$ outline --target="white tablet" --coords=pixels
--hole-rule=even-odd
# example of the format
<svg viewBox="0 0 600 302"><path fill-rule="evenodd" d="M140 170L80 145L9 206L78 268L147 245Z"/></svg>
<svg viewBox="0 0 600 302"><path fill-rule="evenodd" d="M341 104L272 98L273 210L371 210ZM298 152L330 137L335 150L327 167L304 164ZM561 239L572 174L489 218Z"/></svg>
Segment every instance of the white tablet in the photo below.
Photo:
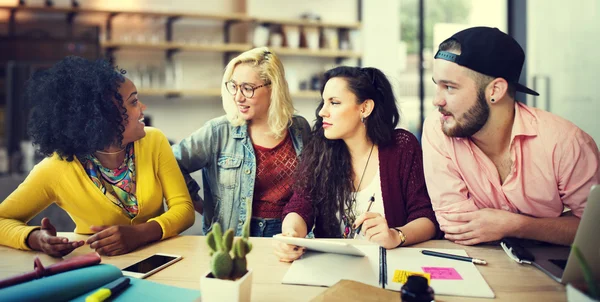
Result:
<svg viewBox="0 0 600 302"><path fill-rule="evenodd" d="M332 253L357 256L366 256L363 252L354 246L348 243L341 242L335 241L330 241L319 239L311 239L285 236L278 234L273 237L275 239L291 245L295 245L304 247L309 250Z"/></svg>

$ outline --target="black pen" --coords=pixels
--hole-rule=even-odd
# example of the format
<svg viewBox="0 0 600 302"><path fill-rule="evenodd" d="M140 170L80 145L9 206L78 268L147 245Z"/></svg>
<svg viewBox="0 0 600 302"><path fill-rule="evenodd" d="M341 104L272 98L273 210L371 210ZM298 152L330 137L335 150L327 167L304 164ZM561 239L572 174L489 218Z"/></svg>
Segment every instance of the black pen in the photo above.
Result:
<svg viewBox="0 0 600 302"><path fill-rule="evenodd" d="M425 255L434 256L444 258L457 260L469 262L476 264L486 265L487 263L485 260L469 257L450 254L437 252L428 250L421 250L421 252Z"/></svg>
<svg viewBox="0 0 600 302"><path fill-rule="evenodd" d="M369 212L370 209L372 204L373 204L374 200L375 193L370 197L369 202L369 204L367 209L366 212ZM360 232L362 227L362 223L360 224L356 230L354 237L355 240L357 236Z"/></svg>

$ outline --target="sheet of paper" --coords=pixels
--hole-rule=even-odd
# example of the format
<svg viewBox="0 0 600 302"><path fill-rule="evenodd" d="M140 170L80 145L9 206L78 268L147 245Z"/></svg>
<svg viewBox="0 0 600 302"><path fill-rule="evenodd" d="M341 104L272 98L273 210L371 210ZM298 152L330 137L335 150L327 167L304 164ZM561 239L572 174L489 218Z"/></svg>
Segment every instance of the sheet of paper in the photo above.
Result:
<svg viewBox="0 0 600 302"><path fill-rule="evenodd" d="M437 295L469 296L474 297L493 298L494 294L474 263L444 258L428 256L421 253L422 248L410 248L406 247L389 250L387 252L388 284L386 288L393 290L399 291L403 284L392 282L390 276L393 276L395 270L400 270L425 273L431 273L430 285L434 290ZM428 250L464 256L468 256L464 249L426 249Z"/></svg>
<svg viewBox="0 0 600 302"><path fill-rule="evenodd" d="M385 288L389 290L399 291L403 284L393 281L396 270L403 271L436 274L431 276L430 285L434 290L436 294L446 295L493 298L494 294L474 264L468 262L423 255L420 248L399 248L387 251L387 284ZM282 281L283 284L292 284L318 286L332 286L342 279L352 280L379 287L379 247L375 245L356 245L365 253L366 257L360 257L328 253L308 252L300 259L295 261L290 267ZM428 249L440 252L468 256L463 249ZM424 271L424 267L431 271Z"/></svg>

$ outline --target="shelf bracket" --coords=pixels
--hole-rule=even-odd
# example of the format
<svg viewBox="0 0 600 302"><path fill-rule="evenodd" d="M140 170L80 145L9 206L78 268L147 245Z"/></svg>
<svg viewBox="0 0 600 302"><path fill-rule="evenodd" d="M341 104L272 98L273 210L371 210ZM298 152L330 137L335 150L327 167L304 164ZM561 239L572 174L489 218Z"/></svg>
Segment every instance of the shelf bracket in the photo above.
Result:
<svg viewBox="0 0 600 302"><path fill-rule="evenodd" d="M67 14L66 18L67 26L67 36L70 38L74 37L73 36L74 28L74 20L77 15L77 12L72 11L68 13Z"/></svg>
<svg viewBox="0 0 600 302"><path fill-rule="evenodd" d="M173 40L173 23L179 19L181 18L178 16L172 16L167 18L167 21L165 25L166 26L165 31L165 41L170 42L174 41Z"/></svg>
<svg viewBox="0 0 600 302"><path fill-rule="evenodd" d="M111 41L112 39L112 21L115 16L119 14L114 12L109 14L106 21L105 38L106 41Z"/></svg>
<svg viewBox="0 0 600 302"><path fill-rule="evenodd" d="M172 61L174 55L180 51L180 49L178 48L170 48L166 50L166 59L170 61Z"/></svg>
<svg viewBox="0 0 600 302"><path fill-rule="evenodd" d="M16 34L16 23L15 19L17 10L18 9L14 8L10 10L10 13L8 27L8 33L9 37L14 37Z"/></svg>
<svg viewBox="0 0 600 302"><path fill-rule="evenodd" d="M108 60L110 64L114 66L115 64L115 58L114 54L117 49L118 51L118 48L116 47L108 47L110 48L106 48L105 53L106 59Z"/></svg>

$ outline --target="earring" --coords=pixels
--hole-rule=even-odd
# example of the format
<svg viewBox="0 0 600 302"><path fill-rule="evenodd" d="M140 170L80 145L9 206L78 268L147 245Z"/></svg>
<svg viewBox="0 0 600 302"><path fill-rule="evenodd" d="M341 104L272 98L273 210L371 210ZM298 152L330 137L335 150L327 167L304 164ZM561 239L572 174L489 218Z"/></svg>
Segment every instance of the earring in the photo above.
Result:
<svg viewBox="0 0 600 302"><path fill-rule="evenodd" d="M365 120L365 116L361 116L361 123L363 123L364 125Z"/></svg>
<svg viewBox="0 0 600 302"><path fill-rule="evenodd" d="M493 103L496 101L492 98L491 101Z"/></svg>

